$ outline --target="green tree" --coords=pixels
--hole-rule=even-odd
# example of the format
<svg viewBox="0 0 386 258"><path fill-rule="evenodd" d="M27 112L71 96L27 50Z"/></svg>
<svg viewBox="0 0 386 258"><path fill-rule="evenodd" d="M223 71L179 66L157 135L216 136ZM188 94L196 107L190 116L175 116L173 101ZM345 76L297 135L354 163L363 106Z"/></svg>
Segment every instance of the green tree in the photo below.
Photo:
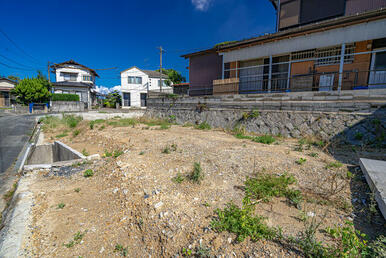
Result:
<svg viewBox="0 0 386 258"><path fill-rule="evenodd" d="M106 98L104 102L104 104L108 107L116 108L116 103L119 103L121 106L122 101L121 94L117 91L116 90L114 91L109 93Z"/></svg>
<svg viewBox="0 0 386 258"><path fill-rule="evenodd" d="M186 82L186 78L179 72L173 69L162 69L162 73L168 76L168 80L166 82L169 86L171 83L169 82L172 82L174 84L178 84L184 82Z"/></svg>
<svg viewBox="0 0 386 258"><path fill-rule="evenodd" d="M51 85L45 77L39 72L36 78L28 78L21 80L11 92L16 98L17 102L22 104L26 104L34 102L39 103L43 103L49 101L51 95L50 91Z"/></svg>

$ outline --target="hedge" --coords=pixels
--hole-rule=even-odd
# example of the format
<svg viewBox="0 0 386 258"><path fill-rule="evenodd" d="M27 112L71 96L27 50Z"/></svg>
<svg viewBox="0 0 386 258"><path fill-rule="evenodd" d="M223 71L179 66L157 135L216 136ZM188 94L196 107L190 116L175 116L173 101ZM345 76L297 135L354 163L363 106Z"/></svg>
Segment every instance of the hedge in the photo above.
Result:
<svg viewBox="0 0 386 258"><path fill-rule="evenodd" d="M59 94L55 93L53 94L52 95L52 101L79 101L79 96L76 94Z"/></svg>

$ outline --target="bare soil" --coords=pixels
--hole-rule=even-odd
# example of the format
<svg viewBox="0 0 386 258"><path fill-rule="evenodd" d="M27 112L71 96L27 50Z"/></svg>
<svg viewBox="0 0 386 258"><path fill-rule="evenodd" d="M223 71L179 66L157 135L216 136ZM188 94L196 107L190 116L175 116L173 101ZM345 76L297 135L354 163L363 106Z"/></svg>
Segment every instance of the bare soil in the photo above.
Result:
<svg viewBox="0 0 386 258"><path fill-rule="evenodd" d="M81 133L74 138L71 133L59 140L80 151L102 155L107 151L123 150L123 154L116 158L106 157L84 166L95 171L94 176L85 178L82 172L66 177L51 176L47 171L34 171L38 174L31 190L34 194L33 222L30 226L30 234L24 243L26 256L47 257L102 257L119 256L120 252L114 250L117 243L126 248L128 257L162 256L169 257L182 253L183 248L194 250L200 246L210 248L211 255L269 257L302 256L301 252L282 243L264 240L253 242L247 239L241 243L235 242L236 235L227 232L217 233L210 228L210 223L215 215L214 210L231 201L240 206L244 196L243 187L246 176L253 176L257 173L287 174L295 176L297 184L292 186L307 195L309 200L302 203L301 210L288 203L285 198L274 198L271 202L257 204L256 214L265 216L268 225L281 227L284 235L295 236L305 228L301 218L302 213L313 212L318 220L323 220L321 230L316 234L319 240L326 241L322 229L328 226L341 225L346 220L354 221L357 228L364 229L371 236L384 232L384 220L380 218L378 223L369 223L365 216L360 217L355 211L360 210L366 215L366 203L360 198L367 198L365 194L366 188L360 172L355 166L345 164L340 168L326 168L327 163L336 162L334 157L313 146L300 152L294 150L298 142L292 139L279 139L276 143L269 145L239 139L221 130L204 131L175 125L166 130L140 125L125 127L115 127L98 124L91 131L84 120L77 128ZM179 173L186 175L192 171L194 162L200 162L204 175L203 183L195 184L186 179L179 184L171 180ZM52 141L65 129L57 128L45 133L46 141ZM66 247L77 232L84 233L83 238L70 247ZM174 145L178 148L169 154L163 153L164 147ZM321 194L330 193L331 202L323 202ZM355 174L355 178L346 178L348 168ZM339 187L334 193L332 188L331 177ZM300 165L295 162L304 157L306 162ZM310 157L309 153L317 153L317 157ZM66 204L63 208L57 208L60 203Z"/></svg>

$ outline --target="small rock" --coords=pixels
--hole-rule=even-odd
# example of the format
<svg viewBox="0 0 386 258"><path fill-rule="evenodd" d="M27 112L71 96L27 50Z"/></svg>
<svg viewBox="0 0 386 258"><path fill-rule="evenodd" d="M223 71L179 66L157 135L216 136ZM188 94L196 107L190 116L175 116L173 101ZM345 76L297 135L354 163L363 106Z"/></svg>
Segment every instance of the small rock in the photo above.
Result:
<svg viewBox="0 0 386 258"><path fill-rule="evenodd" d="M112 190L114 191L113 192L114 194L118 192L118 190L120 189L116 188Z"/></svg>
<svg viewBox="0 0 386 258"><path fill-rule="evenodd" d="M159 202L154 205L155 209L157 209L163 206L163 202L161 201Z"/></svg>
<svg viewBox="0 0 386 258"><path fill-rule="evenodd" d="M105 248L104 250L104 246L103 248L102 246L99 252L100 254L104 252Z"/></svg>
<svg viewBox="0 0 386 258"><path fill-rule="evenodd" d="M230 236L227 240L230 245L232 242L232 238Z"/></svg>
<svg viewBox="0 0 386 258"><path fill-rule="evenodd" d="M307 216L310 217L315 217L315 213L313 212L307 212Z"/></svg>

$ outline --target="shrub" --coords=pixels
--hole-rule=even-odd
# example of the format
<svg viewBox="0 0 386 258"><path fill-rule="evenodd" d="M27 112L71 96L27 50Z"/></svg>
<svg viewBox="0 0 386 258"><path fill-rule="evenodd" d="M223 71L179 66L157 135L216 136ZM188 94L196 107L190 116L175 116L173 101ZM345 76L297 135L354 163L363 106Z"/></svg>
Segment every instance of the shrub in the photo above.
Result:
<svg viewBox="0 0 386 258"><path fill-rule="evenodd" d="M200 163L196 162L194 164L193 170L189 176L189 179L195 183L199 183L203 180L204 176L202 172L202 169Z"/></svg>
<svg viewBox="0 0 386 258"><path fill-rule="evenodd" d="M84 172L83 176L87 178L87 177L91 177L95 174L94 173L92 169L88 169Z"/></svg>
<svg viewBox="0 0 386 258"><path fill-rule="evenodd" d="M56 93L52 94L52 101L78 101L80 100L78 95L76 94L61 94Z"/></svg>
<svg viewBox="0 0 386 258"><path fill-rule="evenodd" d="M368 245L367 256L372 257L385 257L386 255L386 237L382 235L381 235L374 241Z"/></svg>
<svg viewBox="0 0 386 258"><path fill-rule="evenodd" d="M203 130L210 130L211 128L211 126L205 121L195 126L196 129Z"/></svg>
<svg viewBox="0 0 386 258"><path fill-rule="evenodd" d="M238 207L232 203L228 203L224 209L225 210L218 209L214 212L217 214L217 218L213 219L211 223L211 227L215 230L219 232L227 231L231 233L235 233L237 236L237 241L242 242L245 238L249 236L251 240L256 241L260 239L273 239L276 235L276 231L268 226L264 223L264 218L260 216L253 216L251 207L243 208Z"/></svg>

